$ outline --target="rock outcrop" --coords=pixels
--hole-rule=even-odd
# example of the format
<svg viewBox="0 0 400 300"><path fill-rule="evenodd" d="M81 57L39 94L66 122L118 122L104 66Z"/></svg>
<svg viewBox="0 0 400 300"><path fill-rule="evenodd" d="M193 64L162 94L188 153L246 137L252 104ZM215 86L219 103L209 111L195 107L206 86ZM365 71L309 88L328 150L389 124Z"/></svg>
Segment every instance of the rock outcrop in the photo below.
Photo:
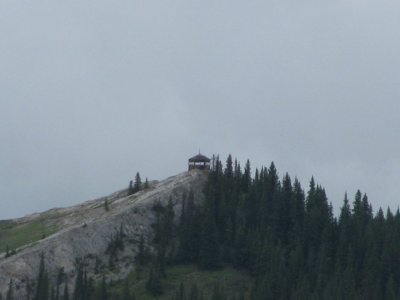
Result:
<svg viewBox="0 0 400 300"><path fill-rule="evenodd" d="M25 217L14 221L28 223L40 219L58 228L56 233L41 240L18 249L16 254L10 257L0 259L0 292L5 293L11 278L14 284L14 294L17 299L24 299L27 292L27 284L37 277L40 259L40 254L44 255L46 267L51 277L55 277L60 268L64 268L70 287L74 284L76 259L84 259L89 275L96 277L94 269L108 264L107 248L112 238L122 229L127 243L118 261L118 273L114 274L110 272L109 276L113 279L121 279L134 268L134 259L138 246L140 237L142 233L146 241L150 240L152 230L151 225L154 221L153 206L158 201L165 206L171 197L174 204L175 215L176 219L180 214L183 195L188 193L192 190L195 196L195 201L202 201L204 184L207 177L203 171L193 170L169 178L159 182L153 182L148 189L140 191L132 195L127 195L127 190L123 190L99 199L88 201L82 204L67 208L59 208Z"/></svg>

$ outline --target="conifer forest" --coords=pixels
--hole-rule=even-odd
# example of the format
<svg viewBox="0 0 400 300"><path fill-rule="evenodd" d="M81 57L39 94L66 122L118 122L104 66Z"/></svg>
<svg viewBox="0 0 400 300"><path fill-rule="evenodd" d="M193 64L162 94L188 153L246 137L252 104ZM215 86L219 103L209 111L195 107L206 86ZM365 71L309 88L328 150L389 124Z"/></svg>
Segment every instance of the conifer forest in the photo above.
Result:
<svg viewBox="0 0 400 300"><path fill-rule="evenodd" d="M141 238L136 260L136 271L145 281L145 287L149 297L162 299L169 287L165 283L169 275L169 267L179 265L193 265L201 271L209 271L232 268L249 276L251 283L249 289L230 291L216 282L207 294L194 281L176 288L171 299L181 300L218 299L235 300L291 299L400 299L400 212L388 209L384 212L380 207L375 213L366 195L357 190L354 196L345 194L339 213L335 215L324 188L312 177L306 190L297 179L284 174L281 178L273 162L267 167L252 170L249 160L243 167L229 156L225 162L214 156L204 191L204 202L195 203L193 193L185 194L181 211L178 215L174 212L172 200L167 206L154 205L153 210L156 221L153 225L153 236L148 244ZM104 277L100 282L87 277L84 265L77 260L77 275L73 290L64 285L63 291L59 288L64 279L62 272L55 278L48 278L45 266L41 265L37 280L32 286L32 292L28 299L40 300L141 299L129 281L120 283L121 289L113 289ZM110 256L124 246L124 233L122 232L109 245ZM8 300L13 299L11 283L9 292L2 297Z"/></svg>

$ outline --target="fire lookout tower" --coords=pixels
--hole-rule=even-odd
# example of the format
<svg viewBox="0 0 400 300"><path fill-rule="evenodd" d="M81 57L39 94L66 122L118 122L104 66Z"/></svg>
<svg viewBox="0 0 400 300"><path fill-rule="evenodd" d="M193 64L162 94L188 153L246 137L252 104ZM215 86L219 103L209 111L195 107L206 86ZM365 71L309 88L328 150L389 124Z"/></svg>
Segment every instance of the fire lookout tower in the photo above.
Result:
<svg viewBox="0 0 400 300"><path fill-rule="evenodd" d="M199 153L199 154L189 159L188 163L188 167L189 171L193 169L208 170L210 170L210 159L207 157Z"/></svg>

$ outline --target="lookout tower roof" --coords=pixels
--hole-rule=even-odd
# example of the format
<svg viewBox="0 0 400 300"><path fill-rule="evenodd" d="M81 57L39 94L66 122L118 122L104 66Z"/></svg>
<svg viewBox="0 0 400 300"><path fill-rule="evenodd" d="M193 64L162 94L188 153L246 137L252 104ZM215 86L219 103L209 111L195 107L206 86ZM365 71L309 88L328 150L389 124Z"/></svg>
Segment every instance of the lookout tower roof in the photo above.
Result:
<svg viewBox="0 0 400 300"><path fill-rule="evenodd" d="M189 161L190 162L210 162L210 159L207 157L199 153L199 154L195 156L190 158Z"/></svg>

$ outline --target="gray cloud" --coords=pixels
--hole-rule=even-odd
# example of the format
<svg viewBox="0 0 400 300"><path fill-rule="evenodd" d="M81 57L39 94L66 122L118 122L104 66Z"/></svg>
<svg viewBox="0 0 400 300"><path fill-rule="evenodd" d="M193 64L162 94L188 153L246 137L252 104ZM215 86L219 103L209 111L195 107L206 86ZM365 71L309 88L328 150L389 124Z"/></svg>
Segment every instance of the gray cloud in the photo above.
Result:
<svg viewBox="0 0 400 300"><path fill-rule="evenodd" d="M3 1L0 5L0 183L2 208L0 218L13 217L57 206L65 206L108 193L125 186L137 171L152 179L161 179L186 169L186 159L200 148L206 154L219 153L224 159L229 152L243 161L250 157L254 166L267 165L273 160L281 173L287 172L300 178L306 187L312 174L325 187L335 207L340 206L345 190L352 194L359 188L368 193L376 211L378 206L398 208L397 188L400 145L398 140L400 81L399 42L395 31L400 26L399 4L394 1L305 1L301 2L283 1L176 1L172 2L130 1L102 1L17 1Z"/></svg>

